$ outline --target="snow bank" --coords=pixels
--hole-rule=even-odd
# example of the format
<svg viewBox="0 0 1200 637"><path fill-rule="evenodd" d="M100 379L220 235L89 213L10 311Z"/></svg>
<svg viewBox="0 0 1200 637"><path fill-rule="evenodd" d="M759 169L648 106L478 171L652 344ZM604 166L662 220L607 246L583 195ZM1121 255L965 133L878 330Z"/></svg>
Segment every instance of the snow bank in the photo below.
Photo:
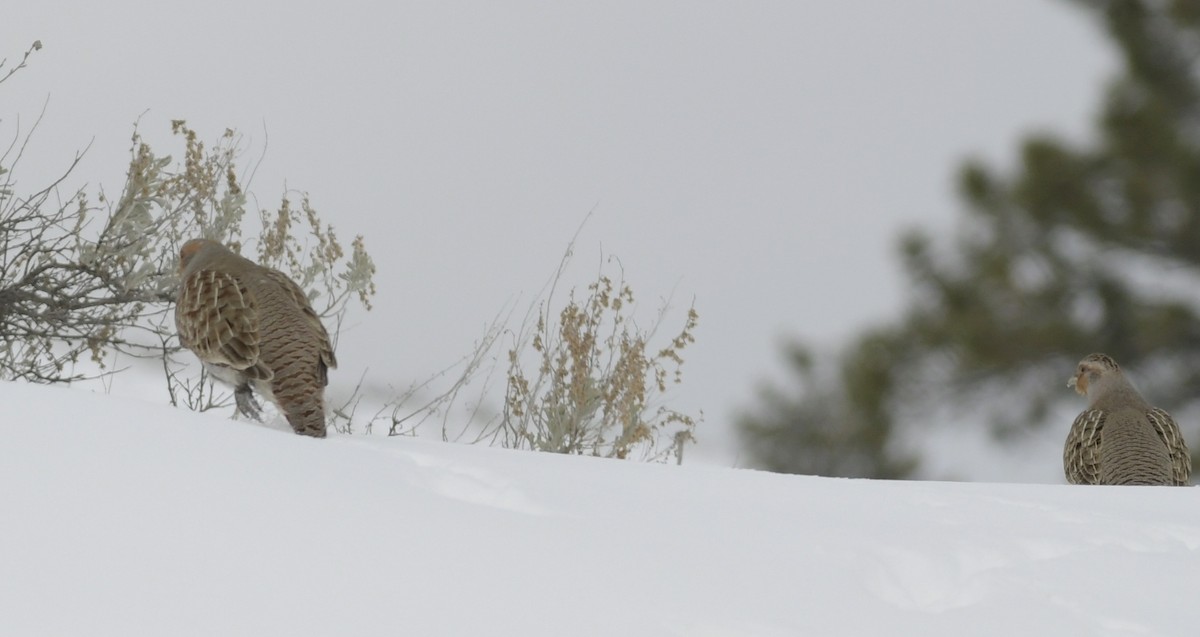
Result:
<svg viewBox="0 0 1200 637"><path fill-rule="evenodd" d="M863 481L777 475L746 470L648 465L436 443L405 438L313 440L226 418L68 389L0 383L6 426L0 449L0 635L653 635L722 636L865 635L1192 635L1200 621L1200 491L1190 488L1124 488Z"/></svg>

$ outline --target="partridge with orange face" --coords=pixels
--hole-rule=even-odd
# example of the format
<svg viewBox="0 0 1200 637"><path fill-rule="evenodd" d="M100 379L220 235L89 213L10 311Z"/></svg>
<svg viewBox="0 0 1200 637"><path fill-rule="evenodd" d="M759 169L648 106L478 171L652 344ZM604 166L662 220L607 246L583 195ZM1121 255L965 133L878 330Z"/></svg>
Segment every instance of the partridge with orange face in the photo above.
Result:
<svg viewBox="0 0 1200 637"><path fill-rule="evenodd" d="M282 272L261 266L238 255L213 240L197 239L185 242L180 255L181 280L175 315L180 342L194 353L214 376L234 386L238 412L260 419L259 406L252 395L254 390L276 404L296 433L320 438L326 435L324 396L328 369L336 367L336 360L328 333L300 287Z"/></svg>
<svg viewBox="0 0 1200 637"><path fill-rule="evenodd" d="M1071 484L1131 485L1187 485L1190 476L1191 458L1178 425L1166 411L1149 405L1132 385L1112 358L1103 354L1091 354L1080 362L1067 385L1088 398L1088 408L1078 415L1071 426L1064 450L1064 471Z"/></svg>

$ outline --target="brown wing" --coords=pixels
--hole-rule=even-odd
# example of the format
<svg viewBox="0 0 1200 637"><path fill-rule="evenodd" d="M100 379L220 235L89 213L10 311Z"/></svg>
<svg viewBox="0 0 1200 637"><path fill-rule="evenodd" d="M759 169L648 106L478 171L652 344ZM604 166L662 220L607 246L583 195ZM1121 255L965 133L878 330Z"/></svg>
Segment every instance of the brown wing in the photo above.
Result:
<svg viewBox="0 0 1200 637"><path fill-rule="evenodd" d="M303 289L289 277L280 271L268 268L264 268L266 275L287 291L301 310L307 323L320 340L319 349L321 359L327 368L337 368L337 363L330 337L319 316L312 307Z"/></svg>
<svg viewBox="0 0 1200 637"><path fill-rule="evenodd" d="M1086 410L1078 415L1071 427L1064 449L1064 469L1068 482L1075 484L1097 484L1099 480L1099 452L1102 429L1106 414L1100 410Z"/></svg>
<svg viewBox="0 0 1200 637"><path fill-rule="evenodd" d="M258 313L253 298L242 284L233 275L209 270L199 270L188 276L181 284L176 307L176 323L181 343L196 354L203 362L225 366L244 372L252 379L268 380L274 374L259 363L259 324Z"/></svg>
<svg viewBox="0 0 1200 637"><path fill-rule="evenodd" d="M1182 486L1187 485L1189 481L1191 465L1191 457L1178 425L1166 411L1154 407L1146 415L1158 436L1166 445L1170 456L1172 467L1172 478L1175 485Z"/></svg>

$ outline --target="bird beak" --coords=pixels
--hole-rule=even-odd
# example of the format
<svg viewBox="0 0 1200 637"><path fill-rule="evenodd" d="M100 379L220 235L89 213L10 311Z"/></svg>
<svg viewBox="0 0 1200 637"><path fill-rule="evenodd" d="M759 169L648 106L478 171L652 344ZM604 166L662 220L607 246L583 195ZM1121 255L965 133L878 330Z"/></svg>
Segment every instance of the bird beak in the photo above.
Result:
<svg viewBox="0 0 1200 637"><path fill-rule="evenodd" d="M1069 378L1067 386L1075 390L1075 392L1082 396L1087 396L1088 384L1087 380L1081 372Z"/></svg>

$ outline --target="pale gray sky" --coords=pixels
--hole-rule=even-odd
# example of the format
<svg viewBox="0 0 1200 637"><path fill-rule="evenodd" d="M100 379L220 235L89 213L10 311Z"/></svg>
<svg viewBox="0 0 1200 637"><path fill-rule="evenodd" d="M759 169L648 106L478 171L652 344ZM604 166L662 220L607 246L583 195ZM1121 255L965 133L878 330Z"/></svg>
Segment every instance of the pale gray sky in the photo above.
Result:
<svg viewBox="0 0 1200 637"><path fill-rule="evenodd" d="M1047 128L1079 139L1088 131L1104 78L1117 67L1099 26L1067 2L1047 0L840 0L836 2L229 2L179 3L120 0L109 3L22 2L0 20L0 53L12 63L35 38L45 43L28 69L0 88L0 136L8 140L49 101L47 114L19 175L32 186L94 139L76 178L118 192L123 178L132 123L142 112L141 131L165 153L170 119L182 118L211 140L227 127L241 129L258 152L267 130L270 145L251 189L270 208L286 186L304 191L344 238L363 233L379 267L376 311L354 314L341 338L336 384L353 383L367 366L373 380L404 386L467 354L485 323L508 302L535 294L557 264L566 242L590 209L596 213L583 231L568 282L583 285L595 271L601 252L619 257L649 320L660 297L674 293L673 330L693 296L702 321L671 407L706 413L699 456L718 462L735 462L727 431L735 409L752 404L756 383L780 373L779 344L794 336L833 350L857 330L899 309L905 290L894 248L897 232L916 223L949 232L957 209L952 182L956 162L971 154L1009 163L1020 132Z"/></svg>

